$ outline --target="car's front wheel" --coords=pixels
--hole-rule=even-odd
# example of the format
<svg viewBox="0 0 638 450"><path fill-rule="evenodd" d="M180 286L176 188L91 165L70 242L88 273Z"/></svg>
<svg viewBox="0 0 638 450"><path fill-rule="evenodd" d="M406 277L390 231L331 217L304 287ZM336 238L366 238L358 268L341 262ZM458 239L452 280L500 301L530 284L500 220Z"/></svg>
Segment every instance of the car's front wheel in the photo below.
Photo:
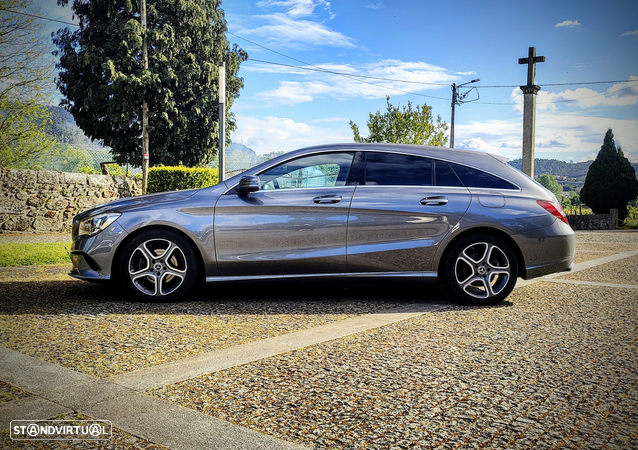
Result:
<svg viewBox="0 0 638 450"><path fill-rule="evenodd" d="M121 262L121 277L132 291L139 297L147 301L156 302L170 301L178 299L188 293L193 287L196 281L198 272L197 259L189 242L179 234L168 230L150 230L141 233L130 241L123 252Z"/></svg>
<svg viewBox="0 0 638 450"><path fill-rule="evenodd" d="M478 305L492 305L505 299L511 292L515 286L518 274L518 264L514 253L509 245L501 239L495 236L487 234L476 234L464 238L455 244L448 255L445 270L445 283L448 291L464 303Z"/></svg>

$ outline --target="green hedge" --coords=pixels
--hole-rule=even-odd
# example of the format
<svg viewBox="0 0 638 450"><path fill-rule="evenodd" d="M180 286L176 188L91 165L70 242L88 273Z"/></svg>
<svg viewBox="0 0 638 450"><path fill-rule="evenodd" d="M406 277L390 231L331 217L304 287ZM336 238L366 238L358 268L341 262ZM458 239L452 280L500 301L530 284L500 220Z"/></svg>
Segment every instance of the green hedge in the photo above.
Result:
<svg viewBox="0 0 638 450"><path fill-rule="evenodd" d="M218 173L217 169L207 168L190 168L182 166L168 167L170 166L157 166L149 169L147 191L147 193L151 193L208 187L218 183Z"/></svg>

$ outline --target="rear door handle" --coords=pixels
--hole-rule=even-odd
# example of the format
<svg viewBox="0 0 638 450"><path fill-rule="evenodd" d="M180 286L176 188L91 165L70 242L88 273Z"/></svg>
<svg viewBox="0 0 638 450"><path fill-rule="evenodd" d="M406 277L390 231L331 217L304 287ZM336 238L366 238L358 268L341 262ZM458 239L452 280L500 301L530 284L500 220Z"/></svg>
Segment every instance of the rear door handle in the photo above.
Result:
<svg viewBox="0 0 638 450"><path fill-rule="evenodd" d="M339 202L342 200L342 196L338 195L325 195L327 196L323 196L315 197L312 201L317 204L334 204Z"/></svg>
<svg viewBox="0 0 638 450"><path fill-rule="evenodd" d="M442 196L432 196L434 197L429 197L423 198L420 202L421 205L427 206L444 205L448 203L448 199L446 197Z"/></svg>

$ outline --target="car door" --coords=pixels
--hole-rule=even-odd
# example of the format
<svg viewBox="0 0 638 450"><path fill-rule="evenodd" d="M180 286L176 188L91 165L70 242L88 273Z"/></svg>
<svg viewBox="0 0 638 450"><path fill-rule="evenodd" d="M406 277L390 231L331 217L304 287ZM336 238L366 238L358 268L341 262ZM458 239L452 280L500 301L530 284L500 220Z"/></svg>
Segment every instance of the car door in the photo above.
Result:
<svg viewBox="0 0 638 450"><path fill-rule="evenodd" d="M342 273L346 273L346 244L347 218L354 187L345 185L355 152L333 152L302 156L278 165L260 173L261 189L256 192L241 195L232 190L221 196L216 204L214 226L217 262L220 276L261 276Z"/></svg>
<svg viewBox="0 0 638 450"><path fill-rule="evenodd" d="M386 272L427 272L436 270L432 263L437 247L467 211L471 201L470 194L446 163L419 156L384 152L368 152L358 155L353 171L360 179L352 200L348 228L348 246L347 250L348 272L353 273ZM442 186L434 185L438 176Z"/></svg>

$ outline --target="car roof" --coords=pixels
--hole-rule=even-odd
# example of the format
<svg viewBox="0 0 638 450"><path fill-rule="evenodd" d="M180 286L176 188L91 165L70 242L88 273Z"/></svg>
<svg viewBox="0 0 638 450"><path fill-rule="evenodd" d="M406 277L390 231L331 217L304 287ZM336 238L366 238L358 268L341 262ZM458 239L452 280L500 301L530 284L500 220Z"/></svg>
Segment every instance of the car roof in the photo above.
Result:
<svg viewBox="0 0 638 450"><path fill-rule="evenodd" d="M385 143L337 143L307 147L297 150L288 154L294 153L298 151L305 153L311 151L326 151L350 149L358 151L385 151L405 153L431 157L444 160L469 164L473 161L485 163L493 158L505 163L510 160L508 158L479 151L454 149L454 148L427 146L407 144Z"/></svg>
<svg viewBox="0 0 638 450"><path fill-rule="evenodd" d="M415 155L432 158L477 168L501 177L519 186L524 185L531 188L533 183L521 172L507 164L508 158L478 151L453 149L452 148L390 143L339 143L311 146L288 152L275 158L250 169L254 171L278 164L283 161L307 154L337 151L380 151ZM229 179L229 187L238 181L240 177Z"/></svg>

